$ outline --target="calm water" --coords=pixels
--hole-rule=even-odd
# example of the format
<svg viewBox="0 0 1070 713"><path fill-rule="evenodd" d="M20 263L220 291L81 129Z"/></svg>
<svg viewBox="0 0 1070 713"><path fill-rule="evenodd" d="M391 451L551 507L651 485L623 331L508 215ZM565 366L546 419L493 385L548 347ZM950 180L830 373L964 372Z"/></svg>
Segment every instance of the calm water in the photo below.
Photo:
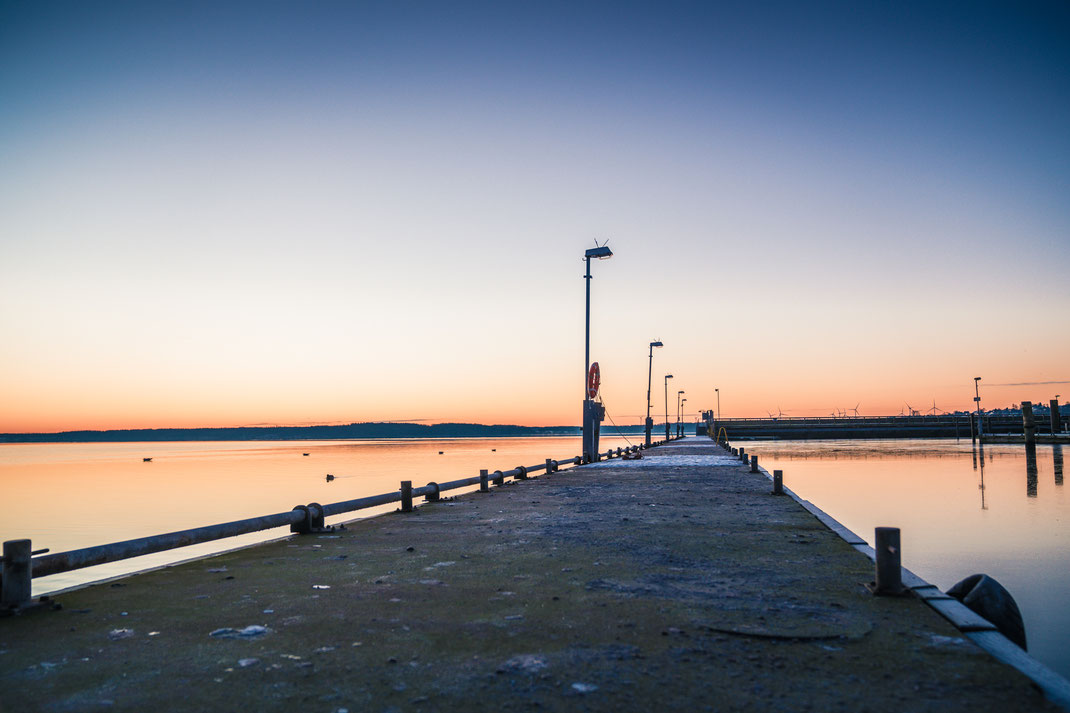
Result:
<svg viewBox="0 0 1070 713"><path fill-rule="evenodd" d="M296 442L60 444L0 444L0 540L28 537L53 552L277 512L310 502L325 503L396 490L401 479L418 485L476 475L480 468L504 469L577 454L578 437L550 438ZM1070 589L1070 499L1062 482L1062 453L1057 446L1038 446L1035 470L1029 468L1023 446L985 446L982 454L965 441L851 441L753 442L743 444L767 468L784 470L786 484L871 543L875 526L901 527L904 565L943 590L972 573L985 572L996 578L1015 596L1025 618L1031 653L1065 676L1070 676L1070 608L1063 602ZM36 594L285 535L285 528L35 580ZM602 438L605 448L626 445L622 439Z"/></svg>
<svg viewBox="0 0 1070 713"><path fill-rule="evenodd" d="M56 552L291 510L295 505L313 502L327 503L398 490L400 480L411 480L415 486L478 475L480 468L505 470L578 455L579 437L421 440L55 444L2 444L0 448L0 540L31 538L35 550L46 547ZM33 580L35 595L286 535L286 527ZM397 508L394 504L328 519L328 523L345 521ZM627 445L622 438L602 437L602 449Z"/></svg>
<svg viewBox="0 0 1070 713"><path fill-rule="evenodd" d="M1030 653L1065 676L1070 677L1070 610L1065 601L1070 589L1070 495L1063 483L1063 447L1038 444L1035 468L1028 462L1024 446L990 444L975 450L968 440L892 440L884 441L815 441L741 442L747 452L757 454L764 469L783 469L785 484L802 497L813 502L872 545L875 526L901 527L903 565L944 590L972 573L988 573L1013 594L1024 616Z"/></svg>

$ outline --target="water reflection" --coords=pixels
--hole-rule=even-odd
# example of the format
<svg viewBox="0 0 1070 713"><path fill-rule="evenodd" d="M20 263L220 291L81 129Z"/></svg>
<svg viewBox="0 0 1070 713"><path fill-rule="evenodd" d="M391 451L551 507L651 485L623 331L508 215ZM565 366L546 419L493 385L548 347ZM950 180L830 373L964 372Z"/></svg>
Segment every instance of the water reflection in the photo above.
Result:
<svg viewBox="0 0 1070 713"><path fill-rule="evenodd" d="M980 444L980 483L978 487L981 494L981 510L987 510L987 506L985 502L984 463L984 449L983 444ZM978 451L975 446L973 449L973 468L976 472L978 469Z"/></svg>
<svg viewBox="0 0 1070 713"><path fill-rule="evenodd" d="M1027 488L1026 487L1027 497L1037 498L1038 480L1037 457L1036 444L1026 444L1026 472L1027 476L1026 480Z"/></svg>
<svg viewBox="0 0 1070 713"><path fill-rule="evenodd" d="M1063 483L1063 461L1062 444L1053 444L1053 466L1054 470L1055 484L1061 486Z"/></svg>

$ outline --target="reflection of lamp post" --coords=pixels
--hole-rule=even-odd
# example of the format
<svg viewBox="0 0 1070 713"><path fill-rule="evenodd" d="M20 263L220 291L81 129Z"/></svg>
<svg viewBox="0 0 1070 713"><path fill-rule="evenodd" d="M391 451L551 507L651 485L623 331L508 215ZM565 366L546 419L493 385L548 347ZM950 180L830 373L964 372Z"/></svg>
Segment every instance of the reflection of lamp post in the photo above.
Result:
<svg viewBox="0 0 1070 713"><path fill-rule="evenodd" d="M597 441L595 427L594 407L588 385L590 370L590 287L592 276L590 272L591 258L607 259L613 255L612 251L606 245L589 249L585 251L586 269L585 279L586 289L585 334L585 364L584 387L583 428L583 445L584 459L588 461L593 460L597 453Z"/></svg>
<svg viewBox="0 0 1070 713"><path fill-rule="evenodd" d="M685 398L681 400L680 415L678 421L678 425L677 436L679 437L683 435L683 423L685 419L684 413L684 409L683 405L688 400Z"/></svg>
<svg viewBox="0 0 1070 713"><path fill-rule="evenodd" d="M651 410L651 390L652 368L652 356L653 348L657 347L659 348L663 346L662 341L652 341L649 345L648 389L647 400L647 411L645 423L645 444L648 448L651 444L652 428L653 421L650 414Z"/></svg>
<svg viewBox="0 0 1070 713"><path fill-rule="evenodd" d="M979 382L982 377L974 377L975 383L975 400L978 421L977 430L978 437L983 436L983 427L982 423L979 390Z"/></svg>
<svg viewBox="0 0 1070 713"><path fill-rule="evenodd" d="M665 375L665 436L668 441L670 437L670 427L668 419L668 413L667 406L668 408L667 391L667 381L673 378L673 374Z"/></svg>
<svg viewBox="0 0 1070 713"><path fill-rule="evenodd" d="M685 392L683 389L678 392L678 402L677 417L676 428L677 438L680 434L680 404L681 406L680 398Z"/></svg>

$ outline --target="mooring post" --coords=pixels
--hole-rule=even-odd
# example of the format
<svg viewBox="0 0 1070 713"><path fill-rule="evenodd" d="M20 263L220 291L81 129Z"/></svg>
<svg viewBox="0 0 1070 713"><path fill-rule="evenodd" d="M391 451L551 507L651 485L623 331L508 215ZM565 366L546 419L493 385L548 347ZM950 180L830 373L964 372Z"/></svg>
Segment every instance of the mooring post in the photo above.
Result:
<svg viewBox="0 0 1070 713"><path fill-rule="evenodd" d="M1058 399L1051 399L1049 403L1050 411L1050 422L1052 436L1061 432L1061 423Z"/></svg>
<svg viewBox="0 0 1070 713"><path fill-rule="evenodd" d="M745 448L741 447L738 449L739 459L745 463L747 462L746 457L746 453Z"/></svg>
<svg viewBox="0 0 1070 713"><path fill-rule="evenodd" d="M758 472L758 459L757 455L753 455L750 459L750 463L751 467L750 470L753 474Z"/></svg>
<svg viewBox="0 0 1070 713"><path fill-rule="evenodd" d="M521 480L527 479L527 468L521 465L516 468L517 472L516 479Z"/></svg>
<svg viewBox="0 0 1070 713"><path fill-rule="evenodd" d="M750 460L750 455L745 453L742 457L742 461L744 465L745 465L749 464Z"/></svg>
<svg viewBox="0 0 1070 713"><path fill-rule="evenodd" d="M484 493L489 492L488 469L481 469L479 474L480 482L479 491Z"/></svg>
<svg viewBox="0 0 1070 713"><path fill-rule="evenodd" d="M874 595L897 595L903 592L901 569L900 528L891 527L876 527L875 531L876 577L872 590Z"/></svg>
<svg viewBox="0 0 1070 713"><path fill-rule="evenodd" d="M783 479L782 470L773 470L773 495L783 495Z"/></svg>
<svg viewBox="0 0 1070 713"><path fill-rule="evenodd" d="M548 457L545 461L545 473L550 474L554 472L553 460Z"/></svg>
<svg viewBox="0 0 1070 713"><path fill-rule="evenodd" d="M493 476L493 482L496 486L500 486L504 484L504 476L501 470L495 470Z"/></svg>
<svg viewBox="0 0 1070 713"><path fill-rule="evenodd" d="M0 592L0 605L4 608L17 608L29 603L31 598L32 570L31 554L32 550L30 539L21 539L3 542L2 582L2 592Z"/></svg>
<svg viewBox="0 0 1070 713"><path fill-rule="evenodd" d="M1026 446L1035 446L1036 441L1035 434L1035 422L1031 401L1022 401L1021 407L1023 422L1024 439Z"/></svg>
<svg viewBox="0 0 1070 713"><path fill-rule="evenodd" d="M401 495L402 501L401 511L405 513L412 512L413 508L412 489L412 481L401 481Z"/></svg>

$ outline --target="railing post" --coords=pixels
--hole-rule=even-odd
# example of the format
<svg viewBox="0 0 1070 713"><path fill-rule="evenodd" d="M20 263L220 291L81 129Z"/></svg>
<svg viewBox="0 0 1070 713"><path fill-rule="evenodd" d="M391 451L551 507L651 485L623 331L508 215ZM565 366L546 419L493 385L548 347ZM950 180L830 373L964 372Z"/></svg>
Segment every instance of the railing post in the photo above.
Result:
<svg viewBox="0 0 1070 713"><path fill-rule="evenodd" d="M434 490L430 492L425 495L425 502L435 502L439 501L440 497L440 492L438 484L434 482L427 483L428 488L433 486Z"/></svg>
<svg viewBox="0 0 1070 713"><path fill-rule="evenodd" d="M783 495L783 479L782 470L773 470L773 495Z"/></svg>
<svg viewBox="0 0 1070 713"><path fill-rule="evenodd" d="M750 457L750 472L754 473L758 472L758 455L754 455Z"/></svg>
<svg viewBox="0 0 1070 713"><path fill-rule="evenodd" d="M518 472L515 479L522 480L527 479L527 468L521 465L516 468Z"/></svg>
<svg viewBox="0 0 1070 713"><path fill-rule="evenodd" d="M479 491L484 493L489 492L488 473L488 469L481 469L479 474L480 478L480 482Z"/></svg>
<svg viewBox="0 0 1070 713"><path fill-rule="evenodd" d="M903 592L901 569L900 529L893 527L876 527L875 531L876 577L872 589L874 595L897 595Z"/></svg>
<svg viewBox="0 0 1070 713"><path fill-rule="evenodd" d="M0 605L4 608L17 608L25 605L31 601L32 580L31 539L22 539L3 542L2 587L0 594Z"/></svg>
<svg viewBox="0 0 1070 713"><path fill-rule="evenodd" d="M500 486L504 484L504 478L503 474L501 470L495 470L493 476L493 482L496 486Z"/></svg>
<svg viewBox="0 0 1070 713"><path fill-rule="evenodd" d="M412 512L413 508L412 489L412 481L401 481L401 493L402 501L401 512L406 513Z"/></svg>
<svg viewBox="0 0 1070 713"><path fill-rule="evenodd" d="M547 458L545 461L545 470L546 474L550 474L554 472L554 463L552 459Z"/></svg>

